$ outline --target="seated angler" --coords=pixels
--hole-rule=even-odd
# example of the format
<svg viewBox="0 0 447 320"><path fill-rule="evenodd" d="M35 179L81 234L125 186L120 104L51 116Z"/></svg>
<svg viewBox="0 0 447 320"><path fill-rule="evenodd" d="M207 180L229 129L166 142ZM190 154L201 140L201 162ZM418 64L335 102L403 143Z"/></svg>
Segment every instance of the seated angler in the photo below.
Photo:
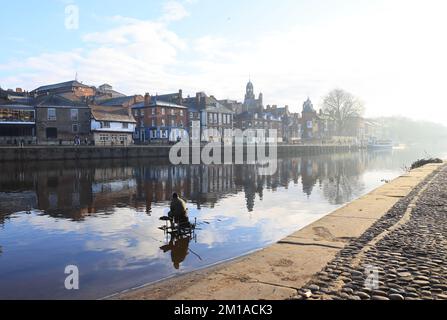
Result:
<svg viewBox="0 0 447 320"><path fill-rule="evenodd" d="M172 201L170 207L169 217L173 219L174 223L177 223L180 227L181 228L185 228L190 227L189 219L188 218L188 214L185 201L180 198L177 193L174 193L172 197Z"/></svg>

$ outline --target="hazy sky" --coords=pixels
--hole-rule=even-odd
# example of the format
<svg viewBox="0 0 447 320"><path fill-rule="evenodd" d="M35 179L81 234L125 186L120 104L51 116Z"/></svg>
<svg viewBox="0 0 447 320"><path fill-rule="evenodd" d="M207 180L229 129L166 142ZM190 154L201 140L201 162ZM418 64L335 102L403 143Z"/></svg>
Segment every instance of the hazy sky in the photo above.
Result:
<svg viewBox="0 0 447 320"><path fill-rule="evenodd" d="M318 107L323 95L335 87L343 88L360 97L366 104L368 116L399 115L447 123L447 105L444 98L447 72L447 44L445 33L447 29L447 1L443 0L228 0L111 0L105 1L31 0L27 1L2 1L2 17L0 21L0 86L4 88L22 87L29 90L44 84L74 79L77 71L79 80L92 85L110 83L118 90L128 94L163 93L176 91L181 88L188 94L203 91L221 98L243 99L246 83L250 75L257 93L263 91L266 104L290 105L294 111L301 111L303 101L309 96ZM80 11L78 30L67 29L65 7L70 4L76 4Z"/></svg>

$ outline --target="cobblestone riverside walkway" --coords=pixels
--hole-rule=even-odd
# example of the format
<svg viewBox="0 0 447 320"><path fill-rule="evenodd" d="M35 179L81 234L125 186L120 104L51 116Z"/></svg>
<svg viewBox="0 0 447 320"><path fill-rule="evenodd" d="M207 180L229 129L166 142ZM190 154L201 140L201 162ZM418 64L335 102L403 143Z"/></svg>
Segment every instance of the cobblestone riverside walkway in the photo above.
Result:
<svg viewBox="0 0 447 320"><path fill-rule="evenodd" d="M300 289L296 299L363 300L415 300L424 299L447 300L447 165L444 165L430 176L406 197L402 199L384 216L378 221L359 238L353 241L339 253L335 259L307 285Z"/></svg>

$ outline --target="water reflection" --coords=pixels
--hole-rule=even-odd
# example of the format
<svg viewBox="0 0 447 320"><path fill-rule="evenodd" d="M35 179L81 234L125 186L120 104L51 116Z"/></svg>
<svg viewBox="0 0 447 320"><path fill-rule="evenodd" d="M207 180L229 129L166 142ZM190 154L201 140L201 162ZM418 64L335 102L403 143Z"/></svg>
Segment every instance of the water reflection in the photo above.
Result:
<svg viewBox="0 0 447 320"><path fill-rule="evenodd" d="M192 239L192 235L177 235L171 234L169 244L165 245L159 248L165 253L170 252L173 265L176 270L180 270L180 265L186 258L189 252L189 244Z"/></svg>
<svg viewBox="0 0 447 320"><path fill-rule="evenodd" d="M334 209L382 184L381 180L393 178L421 154L414 151L403 150L389 153L361 153L309 156L279 159L277 173L273 176L258 176L256 165L176 166L151 160L113 161L52 162L17 164L3 164L0 173L0 298L97 298L122 290L229 259L263 247L318 219ZM198 219L200 229L196 235L177 237L166 236L160 229L160 217L166 215L173 192L177 192L187 201L191 219ZM80 265L84 281L83 290L73 293L63 289L63 269L68 264Z"/></svg>
<svg viewBox="0 0 447 320"><path fill-rule="evenodd" d="M0 176L0 211L1 223L9 214L36 209L54 218L65 218L75 221L80 221L98 213L113 214L114 208L127 207L151 215L153 205L167 204L173 192L178 192L198 209L205 207L213 208L221 199L243 192L245 196L247 212L253 212L257 195L261 201L265 190L275 191L279 188L288 188L290 183L302 185L303 193L310 197L315 187L323 188L326 199L332 204L341 204L351 199L364 189L359 178L366 166L360 155L343 154L339 155L285 159L279 159L277 174L267 177L259 176L256 165L174 166L164 163L153 164L136 160L131 162L59 162L29 165L4 164Z"/></svg>

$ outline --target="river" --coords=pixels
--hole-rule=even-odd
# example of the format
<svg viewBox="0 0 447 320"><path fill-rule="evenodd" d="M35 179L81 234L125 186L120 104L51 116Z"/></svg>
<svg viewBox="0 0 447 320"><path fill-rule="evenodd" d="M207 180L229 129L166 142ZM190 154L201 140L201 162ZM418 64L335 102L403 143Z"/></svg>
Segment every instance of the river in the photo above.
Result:
<svg viewBox="0 0 447 320"><path fill-rule="evenodd" d="M131 288L202 268L259 250L283 238L400 175L415 160L427 154L447 158L447 147L431 149L426 147L378 152L361 152L278 159L278 172L272 177L259 177L255 165L173 166L163 161L144 160L120 161L46 162L1 164L0 177L0 299L98 299ZM198 229L193 236L173 240L160 229L164 224L159 218L168 212L170 197L175 191L187 200L191 220L197 219ZM64 284L67 276L64 272L67 265L77 266L80 274L80 290L66 290Z"/></svg>

